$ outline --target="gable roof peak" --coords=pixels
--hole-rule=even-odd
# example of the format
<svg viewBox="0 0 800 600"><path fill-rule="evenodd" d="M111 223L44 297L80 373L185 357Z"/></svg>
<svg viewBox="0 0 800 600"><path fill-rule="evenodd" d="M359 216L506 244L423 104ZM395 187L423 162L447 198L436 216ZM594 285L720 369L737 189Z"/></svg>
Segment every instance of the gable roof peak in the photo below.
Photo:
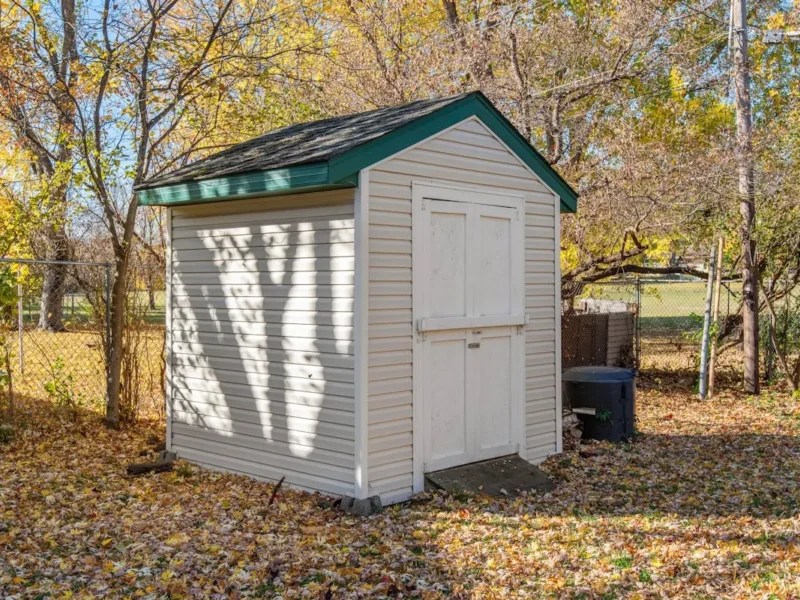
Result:
<svg viewBox="0 0 800 600"><path fill-rule="evenodd" d="M188 204L252 196L354 186L360 171L471 117L476 117L561 198L562 210L575 212L578 195L483 94L478 90L442 98L420 100L406 104L282 127L191 163L172 172L149 179L135 188L141 204L156 205Z"/></svg>

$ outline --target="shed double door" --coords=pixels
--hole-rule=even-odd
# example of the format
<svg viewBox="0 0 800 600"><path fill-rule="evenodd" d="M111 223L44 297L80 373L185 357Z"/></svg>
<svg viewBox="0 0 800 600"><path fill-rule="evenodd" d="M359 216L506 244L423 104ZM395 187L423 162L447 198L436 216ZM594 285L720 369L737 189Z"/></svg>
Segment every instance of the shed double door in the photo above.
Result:
<svg viewBox="0 0 800 600"><path fill-rule="evenodd" d="M420 203L414 234L415 274L415 312L418 341L416 360L422 360L416 372L422 379L417 399L423 405L417 413L422 419L423 435L424 473L515 453L519 448L524 348L524 279L521 209L511 197L503 207L503 198L472 193L437 192L433 190Z"/></svg>

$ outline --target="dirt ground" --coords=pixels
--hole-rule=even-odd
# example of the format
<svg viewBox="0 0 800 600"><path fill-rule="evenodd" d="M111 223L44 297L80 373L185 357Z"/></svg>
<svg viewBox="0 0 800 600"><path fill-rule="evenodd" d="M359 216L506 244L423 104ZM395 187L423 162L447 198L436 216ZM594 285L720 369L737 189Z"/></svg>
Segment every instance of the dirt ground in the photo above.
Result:
<svg viewBox="0 0 800 600"><path fill-rule="evenodd" d="M798 599L800 588L800 404L784 393L768 392L756 399L729 392L703 403L694 398L691 377L664 376L641 379L638 398L638 437L631 445L586 444L549 459L543 467L558 484L554 493L511 501L424 495L368 518L356 518L338 512L327 497L280 489L274 504L268 507L273 485L180 464L177 471L129 479L124 468L152 445L147 438L164 434L157 423L147 423L119 432L105 431L96 413L72 414L40 402L21 401L21 425L13 441L0 446L0 598L557 598L561 599L664 598L708 599L729 598Z"/></svg>

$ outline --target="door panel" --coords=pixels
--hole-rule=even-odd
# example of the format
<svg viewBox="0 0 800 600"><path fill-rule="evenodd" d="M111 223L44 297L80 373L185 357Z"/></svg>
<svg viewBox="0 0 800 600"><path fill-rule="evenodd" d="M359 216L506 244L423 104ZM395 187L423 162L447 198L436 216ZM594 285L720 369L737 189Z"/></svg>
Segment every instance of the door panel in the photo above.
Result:
<svg viewBox="0 0 800 600"><path fill-rule="evenodd" d="M479 348L475 354L475 369L477 377L478 400L473 407L480 425L476 430L477 459L482 460L512 453L514 449L513 444L513 407L512 398L513 386L514 340L516 333L510 328L494 328L483 331Z"/></svg>
<svg viewBox="0 0 800 600"><path fill-rule="evenodd" d="M467 312L467 247L468 239L466 207L458 203L446 202L430 202L429 246L428 253L430 264L429 276L430 292L428 307L429 317L465 316Z"/></svg>
<svg viewBox="0 0 800 600"><path fill-rule="evenodd" d="M447 468L462 463L463 458L472 454L468 445L468 409L467 370L468 347L467 336L464 331L435 334L426 345L427 379L424 386L435 401L425 403L425 444L426 468L430 471Z"/></svg>
<svg viewBox="0 0 800 600"><path fill-rule="evenodd" d="M478 269L480 284L477 289L477 295L475 311L480 315L500 315L511 314L512 307L511 290L511 267L514 262L511 253L511 215L495 216L480 214L478 220L478 232L477 241L479 245ZM512 213L506 209L506 213Z"/></svg>

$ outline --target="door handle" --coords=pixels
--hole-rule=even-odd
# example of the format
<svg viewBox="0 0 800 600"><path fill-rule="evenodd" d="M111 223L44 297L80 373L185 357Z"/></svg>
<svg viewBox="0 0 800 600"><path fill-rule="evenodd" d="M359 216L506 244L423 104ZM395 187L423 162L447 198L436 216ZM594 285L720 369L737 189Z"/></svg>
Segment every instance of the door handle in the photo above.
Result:
<svg viewBox="0 0 800 600"><path fill-rule="evenodd" d="M480 343L478 342L472 342L474 343L469 343L468 346L469 349L475 349L480 347Z"/></svg>

